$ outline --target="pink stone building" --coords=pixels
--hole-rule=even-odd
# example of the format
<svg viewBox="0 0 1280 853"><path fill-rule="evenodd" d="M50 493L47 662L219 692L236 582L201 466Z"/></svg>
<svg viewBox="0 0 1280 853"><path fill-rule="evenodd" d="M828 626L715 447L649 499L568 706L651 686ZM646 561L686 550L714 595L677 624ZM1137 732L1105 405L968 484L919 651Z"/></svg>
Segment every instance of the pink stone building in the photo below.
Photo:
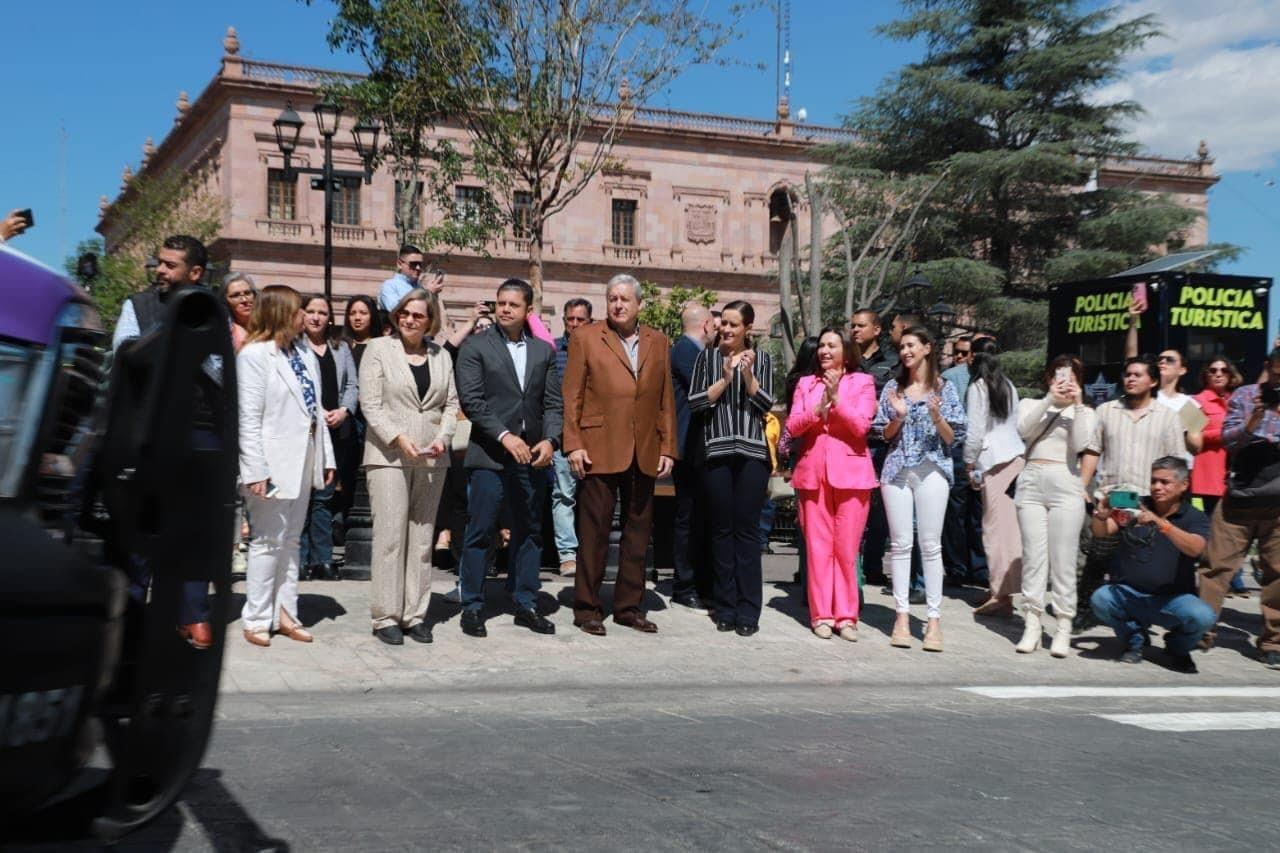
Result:
<svg viewBox="0 0 1280 853"><path fill-rule="evenodd" d="M778 313L777 256L782 230L770 208L822 168L811 155L814 144L853 138L849 130L791 123L784 107L775 121L640 108L613 151L616 168L603 171L571 205L547 224L544 257L544 318L558 334L560 307L567 298L585 296L602 309L605 280L626 271L662 286L702 286L718 292L722 302L740 298L753 302L760 323ZM292 161L298 167L321 165L320 137L309 114L321 84L338 73L244 59L231 29L219 72L193 102L180 94L174 126L157 147L146 143L141 171L177 168L202 173L209 188L226 199L224 227L210 250L221 268L252 274L260 285L282 282L305 292L322 289L323 193L310 189L309 175L285 185L272 123L289 101L307 121ZM345 189L335 204L333 288L339 312L346 296L375 292L393 271L398 240L397 195L405 189L384 169L367 185ZM428 249L431 262L447 270L446 304L455 316L477 299L489 299L502 278L528 276L526 242L510 233L489 245L488 254ZM1216 180L1206 155L1195 161L1138 159L1107 165L1098 176L1099 183L1128 183L1153 191L1176 192L1180 202L1207 214L1207 190ZM336 169L362 169L350 132L355 117L345 115L333 145ZM123 237L116 203L104 199L98 230L110 244ZM425 200L414 206L410 231L433 222L442 214ZM800 246L808 246L808 212L801 201L795 204ZM463 129L444 123L436 132L465 143ZM1203 215L1187 242L1202 242L1208 226Z"/></svg>

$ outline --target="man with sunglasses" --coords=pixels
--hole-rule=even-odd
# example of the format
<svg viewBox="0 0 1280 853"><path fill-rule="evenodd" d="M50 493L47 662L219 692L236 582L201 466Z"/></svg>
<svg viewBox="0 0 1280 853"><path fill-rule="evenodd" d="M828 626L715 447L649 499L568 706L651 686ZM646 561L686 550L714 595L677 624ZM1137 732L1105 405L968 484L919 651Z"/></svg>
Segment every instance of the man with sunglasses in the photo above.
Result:
<svg viewBox="0 0 1280 853"><path fill-rule="evenodd" d="M1135 511L1113 509L1104 495L1093 512L1092 529L1095 537L1119 539L1110 567L1111 581L1093 592L1090 602L1097 619L1114 630L1123 647L1118 659L1125 663L1141 663L1151 625L1166 628L1165 647L1173 670L1191 675L1198 671L1189 654L1214 622L1214 610L1197 596L1195 584L1196 563L1208 544L1210 520L1188 501L1189 469L1179 456L1164 456L1151 465L1150 494Z"/></svg>
<svg viewBox="0 0 1280 853"><path fill-rule="evenodd" d="M406 294L415 288L420 287L437 296L444 287L444 273L440 270L425 270L424 265L424 252L413 244L403 244L399 250L395 274L380 285L378 301L384 314L389 314Z"/></svg>

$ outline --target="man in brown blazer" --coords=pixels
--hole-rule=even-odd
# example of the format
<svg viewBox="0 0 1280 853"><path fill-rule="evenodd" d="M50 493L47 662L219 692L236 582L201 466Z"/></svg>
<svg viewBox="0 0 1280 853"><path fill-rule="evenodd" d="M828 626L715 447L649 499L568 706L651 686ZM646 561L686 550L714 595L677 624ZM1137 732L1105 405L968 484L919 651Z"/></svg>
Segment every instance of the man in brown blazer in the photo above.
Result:
<svg viewBox="0 0 1280 853"><path fill-rule="evenodd" d="M621 497L623 526L614 601L614 623L652 634L658 629L640 610L645 588L645 556L650 536L655 479L669 475L676 457L676 421L667 337L652 329L640 327L638 317L641 302L639 282L631 275L617 274L606 287L607 320L583 326L573 333L562 385L564 404L563 449L575 477L579 478L579 558L574 597L575 624L588 634L605 635L600 595L614 507Z"/></svg>

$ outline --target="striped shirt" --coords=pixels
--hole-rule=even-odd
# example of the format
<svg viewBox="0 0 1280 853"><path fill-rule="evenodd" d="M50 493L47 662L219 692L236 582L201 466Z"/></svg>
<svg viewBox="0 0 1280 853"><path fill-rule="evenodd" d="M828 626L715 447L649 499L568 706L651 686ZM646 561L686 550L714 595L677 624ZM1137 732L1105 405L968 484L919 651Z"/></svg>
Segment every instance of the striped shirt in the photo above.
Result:
<svg viewBox="0 0 1280 853"><path fill-rule="evenodd" d="M756 458L768 464L770 460L769 448L764 435L764 418L774 405L772 363L768 353L757 351L753 371L760 387L754 395L746 396L744 380L739 372L714 404L708 397L708 388L724 377L723 356L718 349L705 349L697 356L690 385L688 401L691 413L708 413L701 415L706 459L711 460L736 455Z"/></svg>
<svg viewBox="0 0 1280 853"><path fill-rule="evenodd" d="M1142 495L1149 495L1152 464L1158 459L1167 456L1182 457L1185 452L1182 423L1178 415L1167 407L1152 400L1135 420L1123 399L1105 402L1095 410L1096 424L1093 435L1083 451L1102 455L1097 469L1098 484L1102 489L1123 484L1135 486Z"/></svg>

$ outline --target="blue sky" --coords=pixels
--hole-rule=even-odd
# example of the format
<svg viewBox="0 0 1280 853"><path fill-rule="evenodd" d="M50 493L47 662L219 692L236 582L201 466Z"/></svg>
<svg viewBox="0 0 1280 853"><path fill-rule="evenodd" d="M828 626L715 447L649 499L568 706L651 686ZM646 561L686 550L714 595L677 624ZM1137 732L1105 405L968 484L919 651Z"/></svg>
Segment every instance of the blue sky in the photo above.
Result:
<svg viewBox="0 0 1280 853"><path fill-rule="evenodd" d="M324 41L331 4L320 0L309 6L295 0L224 0L218 3L135 0L125 15L118 4L79 2L73 15L57 3L12 4L5 10L8 132L0 136L0 157L9 172L1 208L32 207L38 225L15 246L54 266L82 239L93 235L100 194L115 198L125 163L136 170L147 135L158 144L172 124L178 90L186 90L193 100L217 71L226 26L237 26L244 56L267 60L361 70L355 57L331 55ZM1189 155L1205 137L1224 177L1210 195L1211 239L1244 245L1250 250L1226 272L1274 276L1280 269L1280 85L1280 0L1233 0L1231 14L1222 14L1220 5L1184 0L1131 0L1125 11L1158 14L1168 35L1139 56L1113 93L1141 101L1149 112L1133 129L1136 137L1158 154ZM793 110L805 107L810 123L836 123L858 97L871 93L885 76L917 55L912 48L878 39L871 29L897 15L897 4L888 0L794 0L792 16ZM652 103L658 106L768 118L775 99L774 74L748 65L774 62L775 34L772 11L760 10L749 20L745 37L731 51L746 64L693 70ZM1271 328L1276 328L1277 306L1273 306Z"/></svg>

